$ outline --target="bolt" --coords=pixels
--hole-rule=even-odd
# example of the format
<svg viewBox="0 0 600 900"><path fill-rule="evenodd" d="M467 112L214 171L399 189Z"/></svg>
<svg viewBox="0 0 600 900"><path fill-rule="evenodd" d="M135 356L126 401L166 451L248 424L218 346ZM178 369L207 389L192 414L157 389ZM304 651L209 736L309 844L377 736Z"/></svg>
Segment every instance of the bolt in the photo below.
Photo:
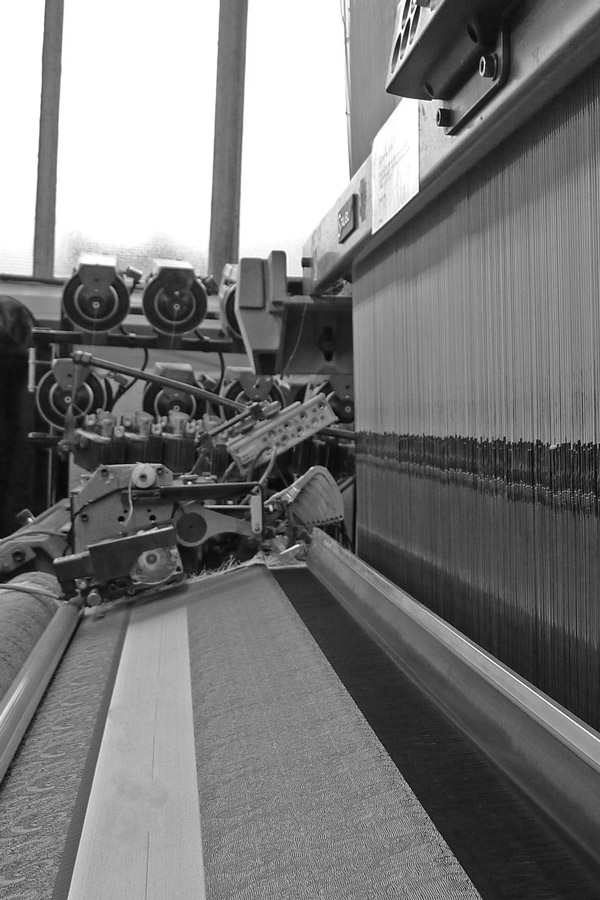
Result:
<svg viewBox="0 0 600 900"><path fill-rule="evenodd" d="M496 54L492 54L485 56L481 56L479 64L479 73L482 78L495 79L498 73L498 58Z"/></svg>
<svg viewBox="0 0 600 900"><path fill-rule="evenodd" d="M452 110L449 108L441 107L437 109L436 118L436 125L440 127L450 127L452 120Z"/></svg>

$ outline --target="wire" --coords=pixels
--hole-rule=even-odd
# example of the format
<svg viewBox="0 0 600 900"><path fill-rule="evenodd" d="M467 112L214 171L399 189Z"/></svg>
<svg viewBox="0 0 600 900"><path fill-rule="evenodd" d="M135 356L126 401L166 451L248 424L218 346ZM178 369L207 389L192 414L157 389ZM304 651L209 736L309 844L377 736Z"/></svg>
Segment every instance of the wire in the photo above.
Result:
<svg viewBox="0 0 600 900"><path fill-rule="evenodd" d="M222 387L225 375L225 363L224 354L220 351L216 351L218 355L220 361L220 365L221 371L219 380L215 390L216 393L219 393Z"/></svg>
<svg viewBox="0 0 600 900"><path fill-rule="evenodd" d="M265 470L262 474L258 480L258 484L263 485L270 475L274 467L277 456L276 450L273 449L269 460ZM253 470L256 464L256 462L253 466Z"/></svg>
<svg viewBox="0 0 600 900"><path fill-rule="evenodd" d="M118 487L98 497L92 499L83 504L80 508L75 511L71 516L72 522L88 508L100 502L113 495L122 493L124 487Z"/></svg>
<svg viewBox="0 0 600 900"><path fill-rule="evenodd" d="M129 480L128 493L128 500L129 510L127 515L122 525L122 527L124 530L131 520L133 515L134 507L132 496L133 486L133 469Z"/></svg>
<svg viewBox="0 0 600 900"><path fill-rule="evenodd" d="M127 384L120 387L117 392L110 406L109 412L112 412L116 404L140 379L136 377L130 380ZM142 366L140 370L141 373L145 372L149 359L149 352L147 348L143 348L144 357Z"/></svg>
<svg viewBox="0 0 600 900"><path fill-rule="evenodd" d="M308 303L305 303L303 309L297 340L292 352L288 359L286 363L282 368L282 373L285 373L288 369L298 349L300 342L302 336Z"/></svg>

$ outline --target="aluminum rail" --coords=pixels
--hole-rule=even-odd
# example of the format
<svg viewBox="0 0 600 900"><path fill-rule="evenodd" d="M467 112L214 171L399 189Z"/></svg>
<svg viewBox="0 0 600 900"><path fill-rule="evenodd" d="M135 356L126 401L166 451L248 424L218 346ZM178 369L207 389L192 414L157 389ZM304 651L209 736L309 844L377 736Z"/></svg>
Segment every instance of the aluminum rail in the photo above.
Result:
<svg viewBox="0 0 600 900"><path fill-rule="evenodd" d="M597 865L600 860L600 734L504 665L317 528L308 555L308 568L339 602L401 667L557 826Z"/></svg>
<svg viewBox="0 0 600 900"><path fill-rule="evenodd" d="M2 781L48 685L79 622L82 613L81 604L76 602L65 602L57 611L36 644L27 660L0 703L0 782Z"/></svg>

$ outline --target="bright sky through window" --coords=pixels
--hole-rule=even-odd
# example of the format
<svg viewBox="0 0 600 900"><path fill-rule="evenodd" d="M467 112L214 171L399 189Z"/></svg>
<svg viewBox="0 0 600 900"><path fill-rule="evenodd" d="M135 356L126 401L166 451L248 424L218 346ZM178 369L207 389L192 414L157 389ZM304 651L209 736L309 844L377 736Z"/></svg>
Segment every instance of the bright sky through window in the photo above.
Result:
<svg viewBox="0 0 600 900"><path fill-rule="evenodd" d="M82 3L77 0L66 0L61 108L57 215L56 274L68 274L82 249L118 253L121 264L136 264L147 270L153 256L185 256L205 273L209 234L218 17L219 0L182 0L137 2L121 0ZM300 272L301 246L348 181L342 24L338 0L306 0L302 5L276 0L249 0L247 79L242 198L241 254L266 256L272 248L288 251L290 273Z"/></svg>

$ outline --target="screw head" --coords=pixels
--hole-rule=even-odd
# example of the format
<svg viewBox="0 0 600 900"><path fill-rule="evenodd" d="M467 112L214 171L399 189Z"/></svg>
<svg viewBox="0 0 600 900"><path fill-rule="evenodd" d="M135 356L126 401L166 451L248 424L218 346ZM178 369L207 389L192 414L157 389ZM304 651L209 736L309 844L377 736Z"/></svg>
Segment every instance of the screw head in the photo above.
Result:
<svg viewBox="0 0 600 900"><path fill-rule="evenodd" d="M496 79L498 72L498 58L496 54L488 54L490 55L485 55L480 58L479 67L479 73L481 77L489 79Z"/></svg>
<svg viewBox="0 0 600 900"><path fill-rule="evenodd" d="M439 107L436 113L436 125L439 127L449 127L452 122L452 110L447 107Z"/></svg>

